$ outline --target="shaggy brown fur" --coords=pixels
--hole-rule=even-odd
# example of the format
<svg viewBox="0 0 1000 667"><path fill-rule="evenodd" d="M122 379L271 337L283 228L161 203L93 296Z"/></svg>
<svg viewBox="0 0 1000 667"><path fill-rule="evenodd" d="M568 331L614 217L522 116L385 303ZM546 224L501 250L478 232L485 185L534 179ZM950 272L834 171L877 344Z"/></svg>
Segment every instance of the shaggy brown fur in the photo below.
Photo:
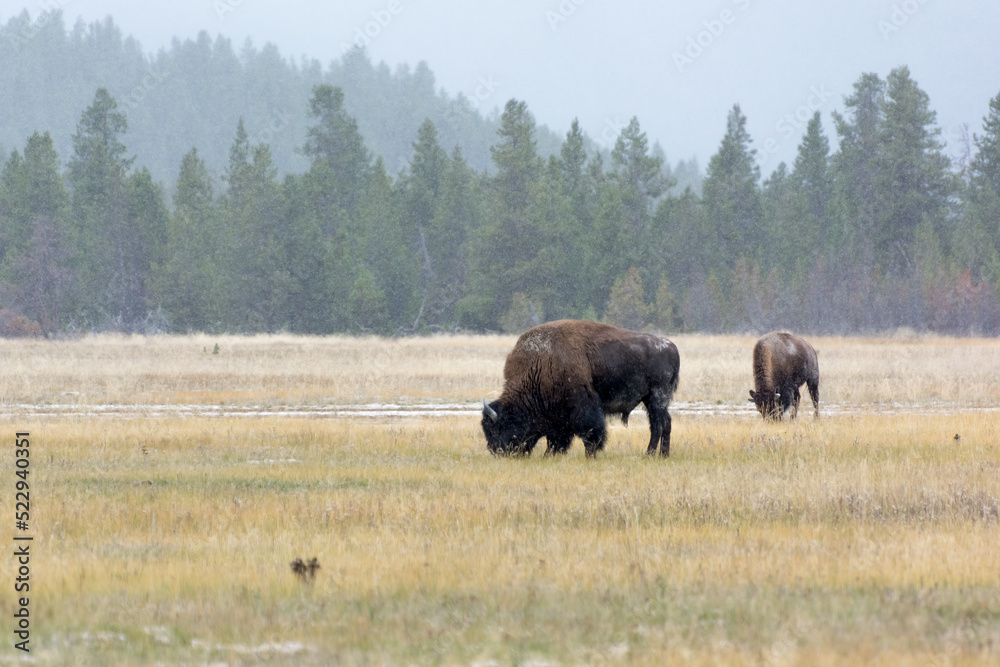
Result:
<svg viewBox="0 0 1000 667"><path fill-rule="evenodd" d="M765 335L755 344L753 352L753 372L755 389L750 391L750 398L765 419L780 419L788 409L792 409L791 419L796 417L800 401L800 386L806 384L814 406L814 416L819 418L819 374L817 353L808 342L790 333L773 332Z"/></svg>
<svg viewBox="0 0 1000 667"><path fill-rule="evenodd" d="M504 389L499 399L484 407L482 425L489 449L496 454L529 454L541 436L547 439L546 454L563 453L568 449L574 436L582 437L589 457L602 449L606 438L605 415L619 415L626 425L630 412L642 402L649 416L651 435L647 453L654 454L658 446L662 455L668 456L671 424L668 407L678 382L679 356L676 347L667 339L588 321L562 320L544 324L529 330L520 337L504 364Z"/></svg>

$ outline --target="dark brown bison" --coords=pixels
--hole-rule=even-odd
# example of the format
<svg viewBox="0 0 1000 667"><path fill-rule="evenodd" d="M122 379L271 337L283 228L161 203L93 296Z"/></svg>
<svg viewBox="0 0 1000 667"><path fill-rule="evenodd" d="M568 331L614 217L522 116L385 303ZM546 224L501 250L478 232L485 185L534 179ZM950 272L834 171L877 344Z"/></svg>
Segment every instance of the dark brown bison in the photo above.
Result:
<svg viewBox="0 0 1000 667"><path fill-rule="evenodd" d="M583 440L587 456L593 456L604 447L606 436L605 415L620 415L626 425L630 412L642 402L649 416L650 436L647 454L655 454L658 445L663 456L669 456L671 422L668 407L678 383L679 355L676 346L667 339L588 321L560 320L534 327L522 335L506 359L502 395L490 404L484 403L482 426L489 450L496 455L529 455L539 439L545 436L547 443L546 455L567 452L575 435Z"/></svg>
<svg viewBox="0 0 1000 667"><path fill-rule="evenodd" d="M790 333L773 332L765 335L755 344L753 352L753 372L755 389L750 391L750 399L765 419L781 419L785 412L792 408L791 419L796 417L800 400L800 386L806 384L814 406L815 417L819 417L819 374L817 353L808 342Z"/></svg>

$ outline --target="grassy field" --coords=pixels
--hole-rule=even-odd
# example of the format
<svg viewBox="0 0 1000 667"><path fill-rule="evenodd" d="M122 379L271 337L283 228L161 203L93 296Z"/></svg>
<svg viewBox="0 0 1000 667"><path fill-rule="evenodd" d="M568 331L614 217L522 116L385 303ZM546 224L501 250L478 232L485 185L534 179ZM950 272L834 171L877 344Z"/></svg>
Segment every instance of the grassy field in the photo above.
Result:
<svg viewBox="0 0 1000 667"><path fill-rule="evenodd" d="M510 338L354 339L173 337L1 343L0 402L11 440L16 429L32 432L32 650L36 664L810 664L997 664L1000 654L1000 341L941 339L813 339L820 354L822 400L841 407L826 417L770 425L751 415L676 417L670 460L647 460L645 420L612 426L606 453L588 462L579 443L560 459L496 460L486 453L477 418L384 419L34 417L23 405L178 403L261 405L444 401L470 402L496 394ZM675 337L682 358L679 400L745 407L752 337ZM1 663L12 663L13 558L3 572ZM313 580L301 580L290 569L292 559L313 557L322 565ZM13 514L13 455L7 450L5 496Z"/></svg>

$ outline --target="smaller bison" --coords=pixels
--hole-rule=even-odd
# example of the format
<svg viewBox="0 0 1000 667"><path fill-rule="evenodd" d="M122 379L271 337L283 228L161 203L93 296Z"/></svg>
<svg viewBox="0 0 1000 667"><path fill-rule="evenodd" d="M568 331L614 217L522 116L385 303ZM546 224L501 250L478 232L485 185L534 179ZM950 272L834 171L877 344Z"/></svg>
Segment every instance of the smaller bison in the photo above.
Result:
<svg viewBox="0 0 1000 667"><path fill-rule="evenodd" d="M542 324L523 333L506 359L502 395L496 400L483 406L482 428L490 451L496 455L529 455L540 438L547 439L546 455L566 453L575 435L583 440L587 456L592 457L605 446L606 435L605 415L619 415L626 424L631 411L642 402L649 418L650 436L647 453L669 456L671 423L668 407L678 383L679 357L677 349L671 341L655 335L634 332L595 322L563 320Z"/></svg>
<svg viewBox="0 0 1000 667"><path fill-rule="evenodd" d="M808 342L790 333L774 332L765 335L755 344L753 352L753 372L755 389L750 391L750 399L765 419L780 419L792 407L791 419L796 417L800 400L799 386L806 384L814 406L814 416L819 418L819 374L817 353Z"/></svg>

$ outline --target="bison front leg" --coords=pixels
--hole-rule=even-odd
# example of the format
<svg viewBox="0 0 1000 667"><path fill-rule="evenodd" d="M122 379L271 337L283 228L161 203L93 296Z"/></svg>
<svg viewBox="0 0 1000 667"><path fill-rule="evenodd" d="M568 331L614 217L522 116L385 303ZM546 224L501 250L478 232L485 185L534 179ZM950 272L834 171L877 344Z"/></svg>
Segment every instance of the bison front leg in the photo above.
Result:
<svg viewBox="0 0 1000 667"><path fill-rule="evenodd" d="M547 456L566 454L572 442L573 432L562 432L546 436L547 446L544 455Z"/></svg>
<svg viewBox="0 0 1000 667"><path fill-rule="evenodd" d="M592 428L581 434L581 437L584 443L587 458L592 458L596 456L597 452L603 450L606 442L606 426L602 423Z"/></svg>
<svg viewBox="0 0 1000 667"><path fill-rule="evenodd" d="M569 429L574 435L580 436L588 458L596 456L598 452L604 449L604 444L608 437L608 432L604 420L604 411L601 407L601 403L596 394L588 392L587 396L581 399L570 414Z"/></svg>
<svg viewBox="0 0 1000 667"><path fill-rule="evenodd" d="M571 420L572 431L583 440L587 457L593 457L604 448L606 440L606 427L604 415L599 403L595 401L579 407L574 413Z"/></svg>

